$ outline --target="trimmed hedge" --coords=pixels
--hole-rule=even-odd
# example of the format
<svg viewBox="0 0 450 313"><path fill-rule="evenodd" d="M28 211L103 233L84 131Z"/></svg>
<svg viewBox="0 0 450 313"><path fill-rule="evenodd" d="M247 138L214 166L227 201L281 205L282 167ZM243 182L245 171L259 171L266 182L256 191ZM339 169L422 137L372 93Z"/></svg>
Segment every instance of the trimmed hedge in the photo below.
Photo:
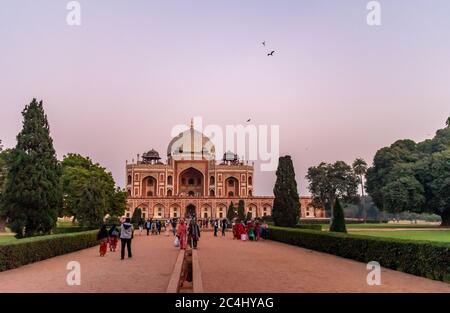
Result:
<svg viewBox="0 0 450 313"><path fill-rule="evenodd" d="M53 230L53 234L66 234L70 233L83 232L91 230L93 230L96 228L89 227L71 226L67 227L58 227Z"/></svg>
<svg viewBox="0 0 450 313"><path fill-rule="evenodd" d="M298 224L294 226L294 228L299 229L305 229L321 231L322 229L322 225L320 224Z"/></svg>
<svg viewBox="0 0 450 313"><path fill-rule="evenodd" d="M373 261L377 261L384 267L432 279L450 282L450 244L434 242L372 237L360 235L315 231L290 228L283 228L274 226L269 228L269 239L295 245L309 249L324 252L366 263Z"/></svg>
<svg viewBox="0 0 450 313"><path fill-rule="evenodd" d="M330 219L328 218L315 219L309 218L301 218L299 224L303 225L322 224L330 224ZM347 224L363 224L364 222L363 220L355 219L347 219L346 217L345 222ZM389 221L385 220L381 221L377 220L366 220L366 222L364 223L377 224L387 223Z"/></svg>
<svg viewBox="0 0 450 313"><path fill-rule="evenodd" d="M31 263L83 249L98 245L97 236L97 231L86 231L88 232L83 232L42 236L20 239L12 243L8 243L0 246L0 272L22 266Z"/></svg>

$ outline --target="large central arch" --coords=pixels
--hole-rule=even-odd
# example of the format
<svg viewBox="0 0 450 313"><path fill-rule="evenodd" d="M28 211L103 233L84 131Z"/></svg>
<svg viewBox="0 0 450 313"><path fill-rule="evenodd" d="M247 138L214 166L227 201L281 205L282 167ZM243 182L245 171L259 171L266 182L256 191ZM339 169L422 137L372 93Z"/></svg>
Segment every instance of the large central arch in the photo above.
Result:
<svg viewBox="0 0 450 313"><path fill-rule="evenodd" d="M189 196L204 196L204 185L205 181L203 173L196 169L191 167L186 169L179 174L178 184L179 188L179 194L183 194Z"/></svg>

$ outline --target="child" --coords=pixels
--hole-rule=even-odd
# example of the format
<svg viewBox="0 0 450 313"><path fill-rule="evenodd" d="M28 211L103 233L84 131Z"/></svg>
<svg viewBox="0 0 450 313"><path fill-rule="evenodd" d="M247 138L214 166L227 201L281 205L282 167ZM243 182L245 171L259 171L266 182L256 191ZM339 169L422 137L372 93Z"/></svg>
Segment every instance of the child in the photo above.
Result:
<svg viewBox="0 0 450 313"><path fill-rule="evenodd" d="M109 238L110 250L111 252L115 252L116 250L119 234L119 230L117 229L115 224L114 223L109 231Z"/></svg>
<svg viewBox="0 0 450 313"><path fill-rule="evenodd" d="M101 241L100 242L100 247L99 252L101 257L102 257L106 254L109 236L106 226L106 225L103 224L99 231L97 235L97 240Z"/></svg>

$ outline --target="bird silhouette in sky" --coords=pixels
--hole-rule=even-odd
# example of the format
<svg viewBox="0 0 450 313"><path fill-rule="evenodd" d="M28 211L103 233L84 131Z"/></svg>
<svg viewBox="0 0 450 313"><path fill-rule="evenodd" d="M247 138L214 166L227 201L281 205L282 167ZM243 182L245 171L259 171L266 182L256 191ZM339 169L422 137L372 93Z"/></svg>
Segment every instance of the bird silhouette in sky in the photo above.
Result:
<svg viewBox="0 0 450 313"><path fill-rule="evenodd" d="M273 55L275 52L276 51L272 51L266 55L270 56L274 56Z"/></svg>
<svg viewBox="0 0 450 313"><path fill-rule="evenodd" d="M265 40L264 42L263 40L262 45L265 46L266 44Z"/></svg>
<svg viewBox="0 0 450 313"><path fill-rule="evenodd" d="M251 121L250 117L247 121L247 123Z"/></svg>

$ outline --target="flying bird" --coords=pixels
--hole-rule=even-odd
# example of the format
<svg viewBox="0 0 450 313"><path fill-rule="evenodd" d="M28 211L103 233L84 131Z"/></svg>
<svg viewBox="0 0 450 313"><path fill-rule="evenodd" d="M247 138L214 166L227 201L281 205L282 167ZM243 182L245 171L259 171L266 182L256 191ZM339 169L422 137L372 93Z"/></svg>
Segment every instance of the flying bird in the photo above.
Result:
<svg viewBox="0 0 450 313"><path fill-rule="evenodd" d="M268 56L274 56L272 55L276 52L274 51L270 51L272 52L268 53Z"/></svg>
<svg viewBox="0 0 450 313"><path fill-rule="evenodd" d="M247 121L247 123L251 121L250 117Z"/></svg>
<svg viewBox="0 0 450 313"><path fill-rule="evenodd" d="M265 46L266 44L265 40L264 42L263 40L262 45Z"/></svg>

